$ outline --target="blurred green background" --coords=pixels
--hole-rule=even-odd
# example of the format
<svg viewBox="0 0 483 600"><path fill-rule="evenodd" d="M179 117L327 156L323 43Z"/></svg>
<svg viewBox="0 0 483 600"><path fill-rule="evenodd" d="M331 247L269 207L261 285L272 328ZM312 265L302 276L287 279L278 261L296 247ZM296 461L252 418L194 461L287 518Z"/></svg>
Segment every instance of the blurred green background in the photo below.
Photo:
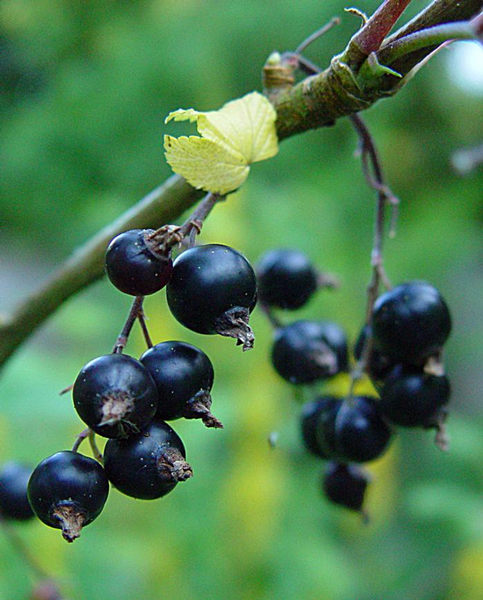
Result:
<svg viewBox="0 0 483 600"><path fill-rule="evenodd" d="M253 313L256 349L243 355L231 340L198 335L177 324L166 309L164 291L148 299L145 307L154 340L181 339L202 347L216 366L213 411L225 423L225 430L208 430L196 421L173 423L185 443L195 476L164 499L152 502L132 500L113 490L103 513L71 547L58 532L34 521L17 529L44 567L59 579L68 598L77 599L388 600L481 600L483 567L481 460L483 448L479 410L482 325L478 325L483 287L479 268L482 172L474 170L463 177L450 166L453 153L481 142L483 87L464 78L465 67L478 55L446 48L395 98L380 102L364 115L379 145L388 180L401 202L396 239L386 241L385 256L388 275L394 283L414 278L427 279L441 290L452 310L455 328L446 348L447 369L452 382L451 451L445 455L434 447L430 432L402 430L384 458L368 466L374 478L366 500L372 523L364 527L359 517L327 504L319 491L322 463L304 453L298 435L299 398L273 373L269 360L271 330L260 312ZM360 23L342 10L347 3L310 0L273 2L198 0L95 1L85 0L4 0L0 5L1 136L0 179L0 310L7 311L41 281L79 245L171 174L162 153L163 119L169 111L179 108L213 109L260 86L261 67L272 50L293 50L306 36L336 14L343 23L309 48L306 55L324 67ZM200 240L233 245L254 262L267 249L280 246L302 248L320 267L339 276L343 285L337 292L320 292L307 307L282 319L315 318L338 321L354 341L364 317L375 202L354 155L356 138L347 121L285 141L275 159L255 165L246 184L209 217ZM88 360L110 351L131 301L102 280L65 304L10 360L0 380L0 463L16 458L34 464L58 450L68 448L82 428L68 395L58 396ZM0 599L27 599L31 585L30 573L0 532ZM126 351L138 356L144 349L137 329ZM377 0L360 1L356 6L370 14L378 5ZM347 393L347 379L341 378L329 387L341 394ZM277 431L278 445L271 450L266 438ZM408 16L428 3L415 0Z"/></svg>

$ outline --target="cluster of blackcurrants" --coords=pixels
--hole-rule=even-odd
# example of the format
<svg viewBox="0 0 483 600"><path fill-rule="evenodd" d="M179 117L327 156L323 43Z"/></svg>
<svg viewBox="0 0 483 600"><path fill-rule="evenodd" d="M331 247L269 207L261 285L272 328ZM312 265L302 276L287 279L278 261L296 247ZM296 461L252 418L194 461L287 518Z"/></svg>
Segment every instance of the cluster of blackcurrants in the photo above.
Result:
<svg viewBox="0 0 483 600"><path fill-rule="evenodd" d="M444 423L450 392L449 382L444 373L441 352L451 330L451 321L448 307L438 291L431 285L422 281L412 281L393 288L378 297L371 312L370 323L365 325L354 347L354 358L370 378L378 394L359 396L353 393L357 368L353 369L351 391L343 398L327 395L318 396L303 406L301 416L301 435L305 448L315 456L329 461L323 476L322 488L328 499L335 503L365 514L363 510L364 495L370 476L358 465L380 457L388 446L395 426L437 428L436 441L441 447L445 447ZM275 371L291 384L300 385L320 382L349 369L348 343L344 331L335 323L324 321L300 320L284 326L271 313L272 308L294 310L304 305L319 286L321 277L305 255L297 250L279 249L270 251L261 258L257 267L259 300L275 327L271 358Z"/></svg>
<svg viewBox="0 0 483 600"><path fill-rule="evenodd" d="M74 406L87 428L79 437L72 450L60 451L42 461L32 472L21 465L10 465L0 479L0 515L15 519L34 514L46 524L62 530L63 537L70 542L79 537L81 529L100 514L107 499L110 481L122 494L141 499L155 499L166 495L180 482L192 477L182 440L165 421L181 418L200 418L207 427L221 428L222 424L210 411L214 371L211 361L202 350L181 341L166 341L152 345L146 328L147 349L139 360L122 353L128 334L125 328L112 353L93 359L81 369L72 388ZM109 279L121 291L136 297L133 306L146 295L151 294L167 286L167 300L171 312L185 326L199 333L233 336L246 350L253 345L253 336L247 320L256 303L257 288L255 273L245 257L230 247L217 244L194 246L182 252L172 262L170 240L179 241L172 233L177 228L165 227L158 230L131 230L114 237L107 250L105 264ZM86 437L90 438L96 460L76 451L80 443ZM102 456L95 445L95 434L108 438ZM134 319L143 317L142 308L134 313Z"/></svg>
<svg viewBox="0 0 483 600"><path fill-rule="evenodd" d="M175 228L165 227L158 230L133 230L120 234L110 243L106 255L106 270L110 281L120 290L135 297L129 328L125 326L112 353L91 360L79 373L72 388L74 406L87 427L71 450L60 451L44 460L32 471L23 465L9 463L0 474L0 517L23 520L34 514L47 525L61 529L67 542L79 537L81 529L100 514L108 497L109 481L121 492L134 498L153 499L164 496L192 475L183 443L166 421L181 418L200 418L207 427L223 427L210 411L214 370L204 351L182 341L165 341L152 346L142 314L142 298L166 287L168 306L177 320L197 333L233 336L246 350L254 344L248 320L258 298L275 327L271 359L276 372L294 386L322 382L351 368L345 331L336 322L300 320L284 326L273 314L272 308L294 310L304 305L319 287L335 285L333 279L318 272L303 253L286 249L271 250L258 262L257 275L243 255L228 246L213 244L190 247L171 260ZM303 406L301 417L301 436L307 451L329 461L323 479L323 491L335 503L361 512L369 476L358 464L379 458L391 441L394 425L438 428L439 444L444 445L443 427L450 388L442 366L441 349L452 328L448 308L437 290L428 283L417 281L399 285L378 298L354 348L354 357L370 377L379 396L354 396L352 384L348 397L318 396ZM148 347L139 360L122 353L134 319L140 319ZM78 445L89 436L96 460L78 453ZM108 438L102 457L95 443L95 434Z"/></svg>

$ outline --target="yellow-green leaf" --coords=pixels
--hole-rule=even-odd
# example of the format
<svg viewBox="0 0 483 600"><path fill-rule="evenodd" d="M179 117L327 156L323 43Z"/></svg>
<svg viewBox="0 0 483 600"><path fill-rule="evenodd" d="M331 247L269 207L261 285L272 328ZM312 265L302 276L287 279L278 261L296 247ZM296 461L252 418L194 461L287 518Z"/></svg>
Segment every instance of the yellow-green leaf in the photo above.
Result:
<svg viewBox="0 0 483 600"><path fill-rule="evenodd" d="M237 189L247 178L250 164L274 156L278 151L278 143L275 126L276 112L270 102L258 92L253 92L241 98L229 102L217 111L201 112L191 109L180 109L170 113L165 121L182 121L187 120L196 123L199 136L182 136L178 138L168 135L164 136L165 153L167 161L175 172L181 175L194 187L223 195Z"/></svg>

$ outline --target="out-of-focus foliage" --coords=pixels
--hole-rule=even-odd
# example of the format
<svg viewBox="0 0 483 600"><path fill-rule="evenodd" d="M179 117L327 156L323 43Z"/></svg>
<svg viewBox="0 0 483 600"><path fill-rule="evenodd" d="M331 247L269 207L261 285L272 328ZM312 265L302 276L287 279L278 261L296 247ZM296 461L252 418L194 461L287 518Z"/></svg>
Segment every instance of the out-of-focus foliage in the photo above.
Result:
<svg viewBox="0 0 483 600"><path fill-rule="evenodd" d="M47 570L60 579L71 599L154 599L307 600L476 600L480 597L483 550L479 512L482 442L478 432L477 405L481 381L477 319L483 290L476 260L479 250L481 170L462 178L451 169L450 158L457 149L478 145L481 131L481 99L457 89L445 64L446 49L430 62L398 96L378 103L365 116L379 145L388 180L401 201L396 239L385 241L387 274L395 283L414 278L428 279L441 290L453 311L454 331L447 347L446 362L453 389L450 454L444 455L432 445L430 432L402 432L387 455L369 467L375 476L368 497L371 525L328 504L319 494L321 463L303 452L298 437L298 405L290 388L277 379L268 362L271 332L261 313L253 313L256 349L244 354L229 340L184 331L167 312L164 292L148 299L145 307L154 340L183 339L204 349L215 364L214 413L226 424L223 431L206 430L198 421L172 423L184 440L195 477L158 502L132 501L113 490L103 513L72 547L62 540L60 533L35 522L19 526L19 533ZM147 0L139 2L100 2L88 0L4 0L0 5L1 77L2 81L0 157L2 311L14 304L77 246L171 174L163 158L162 134L179 132L179 126L162 125L166 113L189 105L207 111L259 87L261 67L272 50L293 50L304 37L337 13L343 23L309 48L306 55L324 67L359 24L356 17L343 13L344 1L221 2L214 0ZM254 261L268 248L283 246L304 249L319 266L341 277L340 291L322 292L305 308L284 318L336 319L354 340L364 318L375 196L366 187L354 151L357 141L348 121L334 127L286 140L275 158L254 166L242 189L217 208L204 227L201 241L231 244ZM68 396L58 396L87 361L110 350L131 301L102 281L67 303L10 361L0 381L0 462L16 458L34 464L53 452L70 447L81 428ZM26 599L30 585L28 571L4 538L0 536L0 598ZM137 331L127 349L138 356L144 347ZM375 0L360 1L357 7L369 13L379 4ZM279 432L277 446L272 450L266 440L272 431ZM347 379L330 384L341 394L347 392ZM411 3L412 14L427 3L421 0Z"/></svg>

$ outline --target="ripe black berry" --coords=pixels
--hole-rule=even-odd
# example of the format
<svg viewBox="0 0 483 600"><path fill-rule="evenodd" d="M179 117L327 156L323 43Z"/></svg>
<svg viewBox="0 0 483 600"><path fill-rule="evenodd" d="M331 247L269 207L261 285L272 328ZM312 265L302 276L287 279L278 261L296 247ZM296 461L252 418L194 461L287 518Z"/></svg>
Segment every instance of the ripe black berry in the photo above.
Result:
<svg viewBox="0 0 483 600"><path fill-rule="evenodd" d="M335 420L341 401L339 399L329 396L325 396L304 404L300 421L302 438L305 448L314 455L324 459L331 458L335 453Z"/></svg>
<svg viewBox="0 0 483 600"><path fill-rule="evenodd" d="M304 305L317 289L317 272L306 255L298 250L286 249L274 249L263 255L256 268L258 281L259 301L269 306L274 306L284 309L294 310Z"/></svg>
<svg viewBox="0 0 483 600"><path fill-rule="evenodd" d="M171 491L176 485L178 481L183 481L192 476L192 469L185 460L185 448L180 438L169 425L157 419L151 422L147 429L139 434L126 439L118 440L111 439L107 442L104 452L104 463L107 477L120 492L131 497L143 499L154 499L162 497Z"/></svg>
<svg viewBox="0 0 483 600"><path fill-rule="evenodd" d="M27 497L27 485L32 472L31 468L23 464L15 462L9 462L2 466L0 473L0 516L6 519L19 520L26 520L34 516Z"/></svg>
<svg viewBox="0 0 483 600"><path fill-rule="evenodd" d="M381 413L388 419L395 424L408 427L421 426L426 428L438 426L446 415L445 405L449 402L450 386L447 377L443 375L439 376L425 373L422 369L416 367L397 365L386 379L381 392L380 407Z"/></svg>
<svg viewBox="0 0 483 600"><path fill-rule="evenodd" d="M305 384L329 377L347 369L348 362L346 337L344 332L336 323L300 320L279 329L275 331L274 342L271 355L272 364L281 377L294 384Z"/></svg>
<svg viewBox="0 0 483 600"><path fill-rule="evenodd" d="M163 288L167 283L172 273L173 265L170 257L157 253L154 243L150 242L149 235L155 232L150 229L133 229L120 234L111 241L106 251L105 264L107 274L111 282L121 291L136 296L142 296L151 294Z"/></svg>
<svg viewBox="0 0 483 600"><path fill-rule="evenodd" d="M207 427L222 427L221 423L211 414L210 409L212 402L210 392L213 384L214 372L211 361L203 351L192 345L178 341L167 341L158 344L148 350L141 356L140 361L152 376L157 388L159 401L156 416L163 420L177 419L181 417L190 418L201 418Z"/></svg>
<svg viewBox="0 0 483 600"><path fill-rule="evenodd" d="M109 486L104 470L100 464L93 459L71 451L61 451L45 459L36 467L31 476L28 485L28 496L31 507L39 519L49 526L61 529L63 537L70 543L79 537L81 529L92 522L101 512L108 496Z"/></svg>
<svg viewBox="0 0 483 600"><path fill-rule="evenodd" d="M173 275L167 287L167 298L170 310L177 320L191 330L204 334L218 334L236 338L245 350L253 346L253 334L248 324L250 311L255 307L257 290L255 273L244 256L232 248L217 243L190 248L177 257L174 263Z"/></svg>
<svg viewBox="0 0 483 600"><path fill-rule="evenodd" d="M381 416L378 408L378 404L375 398L363 396L354 397L349 401L342 402L335 420L335 443L337 451L337 457L343 462L366 462L381 456L387 447L391 437L391 430Z"/></svg>
<svg viewBox="0 0 483 600"><path fill-rule="evenodd" d="M157 408L158 402L156 386L149 373L141 363L132 357L122 354L110 354L96 358L83 367L76 379L73 389L73 399L75 407L81 419L92 429L97 433L105 437L122 437L137 432L146 426L154 416Z"/></svg>
<svg viewBox="0 0 483 600"><path fill-rule="evenodd" d="M423 361L429 356L438 352L448 337L451 329L451 319L447 305L436 288L424 281L412 281L398 286L379 297L375 302L372 322L374 338L377 348L395 362L412 363L418 363Z"/></svg>
<svg viewBox="0 0 483 600"><path fill-rule="evenodd" d="M322 483L323 490L327 498L333 503L364 514L362 510L366 488L370 480L366 471L357 465L348 464L344 464L332 461L327 464Z"/></svg>

